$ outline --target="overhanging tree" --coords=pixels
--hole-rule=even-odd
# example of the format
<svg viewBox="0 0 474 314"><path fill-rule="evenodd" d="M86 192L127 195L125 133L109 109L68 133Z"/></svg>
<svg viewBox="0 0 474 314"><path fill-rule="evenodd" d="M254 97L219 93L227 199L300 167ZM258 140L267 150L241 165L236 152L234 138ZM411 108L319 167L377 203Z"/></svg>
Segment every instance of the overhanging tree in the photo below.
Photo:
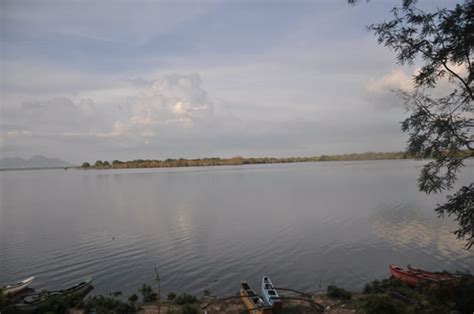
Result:
<svg viewBox="0 0 474 314"><path fill-rule="evenodd" d="M401 122L402 131L409 134L407 151L420 159L432 159L421 170L418 180L420 190L429 194L452 190L466 158L474 157L474 99L473 72L474 64L472 58L474 47L474 1L466 1L456 4L454 8L441 9L434 12L426 12L416 8L416 0L403 0L401 5L392 10L393 19L382 23L372 24L367 28L377 36L379 42L396 53L397 62L402 65L407 64L422 63L421 67L413 77L415 90L411 92L400 92L410 116ZM440 216L451 216L457 221L459 228L453 232L459 238L467 241L466 246L469 250L474 244L474 183L470 183L448 197L446 203L438 206L435 210ZM349 0L351 4L358 0Z"/></svg>

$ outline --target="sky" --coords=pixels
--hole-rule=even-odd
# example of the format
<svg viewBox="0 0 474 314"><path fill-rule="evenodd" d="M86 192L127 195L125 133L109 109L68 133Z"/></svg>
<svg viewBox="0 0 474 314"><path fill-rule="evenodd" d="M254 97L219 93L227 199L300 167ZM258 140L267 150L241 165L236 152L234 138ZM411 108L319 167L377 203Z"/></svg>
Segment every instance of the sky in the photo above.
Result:
<svg viewBox="0 0 474 314"><path fill-rule="evenodd" d="M252 156L305 156L374 151L402 151L408 137L400 131L400 121L408 115L394 90L411 88L411 78L418 65L401 67L396 63L394 53L377 44L376 37L365 29L367 25L390 19L390 10L401 1L362 1L353 7L343 0L276 1L143 1L122 0L112 1L45 1L0 0L0 157L44 155L75 163L111 160ZM418 5L427 10L453 6L456 1L419 1Z"/></svg>

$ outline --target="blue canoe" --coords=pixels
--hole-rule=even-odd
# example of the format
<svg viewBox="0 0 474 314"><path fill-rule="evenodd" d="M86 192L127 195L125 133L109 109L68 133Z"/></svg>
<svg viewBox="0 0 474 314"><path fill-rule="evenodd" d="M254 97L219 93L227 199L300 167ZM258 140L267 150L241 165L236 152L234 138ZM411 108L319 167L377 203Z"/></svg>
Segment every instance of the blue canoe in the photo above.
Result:
<svg viewBox="0 0 474 314"><path fill-rule="evenodd" d="M262 296L266 304L270 306L274 309L280 309L282 306L281 300L270 279L268 276L264 276L262 282Z"/></svg>

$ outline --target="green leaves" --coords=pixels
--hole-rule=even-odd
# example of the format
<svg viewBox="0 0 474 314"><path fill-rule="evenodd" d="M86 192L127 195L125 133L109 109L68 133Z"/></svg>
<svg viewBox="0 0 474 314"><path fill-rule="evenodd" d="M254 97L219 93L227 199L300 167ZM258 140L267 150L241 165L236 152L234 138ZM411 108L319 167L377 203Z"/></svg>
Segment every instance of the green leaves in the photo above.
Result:
<svg viewBox="0 0 474 314"><path fill-rule="evenodd" d="M406 152L418 159L428 158L433 159L421 169L418 181L419 190L428 193L437 193L452 189L457 180L457 176L463 166L463 160L474 155L474 96L473 92L474 64L471 60L474 49L474 1L467 1L450 9L441 9L435 12L427 13L415 7L416 1L404 0L402 6L392 9L393 19L382 23L370 25L368 29L376 34L379 43L396 52L398 64L413 64L415 60L421 60L421 69L412 77L416 90L410 93L400 92L410 116L401 122L401 130L409 134ZM474 244L474 189L472 184L462 188L448 199L447 203L435 209L441 217L445 214L454 216L459 225L459 229L453 232L458 238L467 240L466 248L471 248ZM434 97L430 95L441 91L435 89L439 80L447 77L452 88L445 97Z"/></svg>
<svg viewBox="0 0 474 314"><path fill-rule="evenodd" d="M474 218L473 220L474 213L474 183L472 183L468 186L464 186L456 193L454 195L448 196L448 201L443 205L439 206L434 210L441 216L447 215L449 216L454 215L456 220L461 227L453 233L459 238L467 238L468 243L466 246L469 250L474 244Z"/></svg>
<svg viewBox="0 0 474 314"><path fill-rule="evenodd" d="M415 7L413 1L404 1L403 7L397 7L392 10L394 17L391 21L370 25L368 29L374 32L380 43L397 53L397 61L401 64L413 64L414 60L419 57L425 62L419 71L413 78L417 87L435 87L438 79L446 76L450 79L457 82L462 88L464 96L474 100L472 81L473 77L472 70L473 66L469 56L473 52L474 38L474 24L471 19L474 14L474 3L466 0L463 4L459 4L452 10L443 9L433 13L427 13ZM456 69L460 66L464 67L467 71Z"/></svg>

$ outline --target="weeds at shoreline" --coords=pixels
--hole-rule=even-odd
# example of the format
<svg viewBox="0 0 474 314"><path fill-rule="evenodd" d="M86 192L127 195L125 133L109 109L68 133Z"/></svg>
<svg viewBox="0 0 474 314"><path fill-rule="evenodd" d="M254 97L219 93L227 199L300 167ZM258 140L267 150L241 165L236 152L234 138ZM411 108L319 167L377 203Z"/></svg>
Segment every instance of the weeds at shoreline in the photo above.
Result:
<svg viewBox="0 0 474 314"><path fill-rule="evenodd" d="M474 276L466 275L453 281L437 284L436 286L427 284L412 288L397 280L391 279L377 280L367 283L362 294L356 294L333 285L328 286L326 297L327 302L333 302L329 299L337 299L343 302L337 301L333 308L343 307L367 314L378 313L404 313L408 314L417 313L474 313ZM106 295L98 295L89 297L82 301L78 298L53 297L39 308L39 312L65 313L70 308L82 309L87 313L91 312L99 314L106 313L135 313L147 306L156 306L158 294L148 285L144 284L137 292L125 298L120 291L113 292ZM204 299L200 300L195 296L187 293L179 294L170 291L167 296L166 301L159 303L166 308L166 313L185 314L201 313L199 303L205 300L207 293L204 293ZM0 289L0 313L19 313L10 297L3 294ZM280 313L304 313L304 305L288 303Z"/></svg>

